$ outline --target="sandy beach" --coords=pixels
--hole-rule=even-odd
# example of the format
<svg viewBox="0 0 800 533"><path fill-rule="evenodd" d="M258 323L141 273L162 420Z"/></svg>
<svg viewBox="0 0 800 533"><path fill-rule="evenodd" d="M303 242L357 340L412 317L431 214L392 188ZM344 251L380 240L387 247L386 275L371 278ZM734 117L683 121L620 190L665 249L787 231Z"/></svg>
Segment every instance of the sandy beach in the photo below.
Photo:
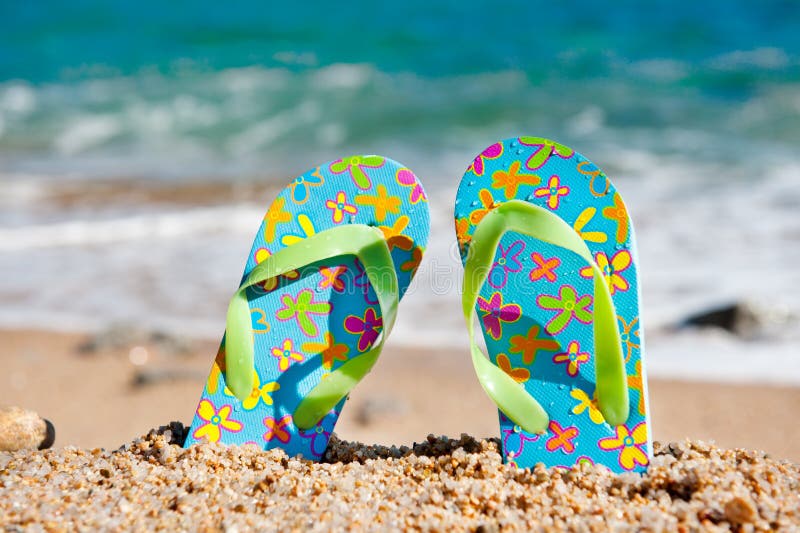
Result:
<svg viewBox="0 0 800 533"><path fill-rule="evenodd" d="M172 421L190 422L216 348L213 343L184 341L166 338L135 338L112 342L86 335L48 332L5 331L1 333L3 373L0 377L0 404L18 405L36 411L53 422L56 429L56 447L68 446L114 449L150 428ZM455 436L465 432L485 439L498 436L496 409L478 386L467 354L449 350L393 349L390 343L372 373L356 388L335 429L341 439L386 445L408 444L429 434ZM688 438L714 442L722 447L762 450L774 457L800 462L800 427L794 419L800 404L799 388L651 380L650 391L654 439L666 442Z"/></svg>

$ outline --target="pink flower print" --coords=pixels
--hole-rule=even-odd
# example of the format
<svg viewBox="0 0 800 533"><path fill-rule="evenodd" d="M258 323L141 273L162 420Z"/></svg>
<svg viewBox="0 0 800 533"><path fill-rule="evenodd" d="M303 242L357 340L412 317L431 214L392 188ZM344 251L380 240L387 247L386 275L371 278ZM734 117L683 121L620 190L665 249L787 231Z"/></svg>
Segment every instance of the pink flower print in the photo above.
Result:
<svg viewBox="0 0 800 533"><path fill-rule="evenodd" d="M503 448L507 461L512 462L523 454L526 442L536 442L540 436L536 434L531 435L525 432L517 425L510 429L505 429L502 431L503 437ZM502 415L505 420L509 420L503 415Z"/></svg>
<svg viewBox="0 0 800 533"><path fill-rule="evenodd" d="M499 158L503 152L503 145L500 143L496 143L487 148L475 158L473 162L468 169L468 172L471 171L477 176L483 176L485 169L485 160L489 159L490 160Z"/></svg>
<svg viewBox="0 0 800 533"><path fill-rule="evenodd" d="M580 365L588 361L590 357L589 352L580 352L580 346L578 341L572 341L568 344L566 352L555 354L553 357L553 363L560 364L566 363L566 369L567 373L570 377L574 377L578 375Z"/></svg>
<svg viewBox="0 0 800 533"><path fill-rule="evenodd" d="M370 307L366 311L363 318L355 315L351 315L347 316L344 323L344 327L346 331L352 334L360 334L358 344L358 350L362 352L366 351L374 342L378 337L383 325L382 317L377 317L375 309Z"/></svg>
<svg viewBox="0 0 800 533"><path fill-rule="evenodd" d="M525 246L523 241L517 240L504 249L501 243L498 247L500 255L494 263L488 275L488 284L494 288L503 288L507 283L509 272L519 272L522 268L522 264L518 258L523 251Z"/></svg>
<svg viewBox="0 0 800 533"><path fill-rule="evenodd" d="M272 417L268 417L264 418L263 422L267 430L263 435L263 439L268 442L276 439L284 444L289 442L291 436L287 428L292 424L292 415L286 415L277 420Z"/></svg>
<svg viewBox="0 0 800 533"><path fill-rule="evenodd" d="M549 159L553 154L563 159L568 159L574 154L574 150L561 144L545 139L530 137L520 137L519 140L522 145L532 146L536 148L526 162L526 167L531 170L535 170L541 168Z"/></svg>
<svg viewBox="0 0 800 533"><path fill-rule="evenodd" d="M282 373L289 368L291 361L304 362L304 355L295 351L292 340L287 338L283 342L281 346L272 348L271 355L279 360L279 368Z"/></svg>
<svg viewBox="0 0 800 533"><path fill-rule="evenodd" d="M332 221L337 224L341 223L344 219L345 214L354 215L358 213L358 208L351 204L347 203L346 193L343 191L339 191L336 196L335 200L329 199L325 202L326 207L332 211Z"/></svg>
<svg viewBox="0 0 800 533"><path fill-rule="evenodd" d="M217 410L214 404L209 399L202 399L199 404L196 412L198 417L206 423L196 429L192 437L197 440L201 440L206 439L210 442L217 442L221 439L222 430L224 430L235 433L243 430L243 423L229 418L232 411L232 406L227 404L222 406Z"/></svg>
<svg viewBox="0 0 800 533"><path fill-rule="evenodd" d="M340 174L348 170L353 181L359 189L366 190L370 189L372 185L371 181L364 168L378 168L384 165L385 161L383 157L372 155L365 156L352 156L352 157L335 161L330 164L330 171L335 174Z"/></svg>
<svg viewBox="0 0 800 533"><path fill-rule="evenodd" d="M503 295L499 292L494 292L488 301L482 297L478 296L478 305L480 310L483 314L482 319L487 331L492 338L496 340L500 339L502 335L502 322L511 323L516 322L521 317L522 311L520 306L516 304L503 304Z"/></svg>
<svg viewBox="0 0 800 533"><path fill-rule="evenodd" d="M326 449L331 433L327 428L332 427L338 417L338 413L334 410L332 410L312 428L305 430L300 430L299 435L305 439L310 439L310 448L313 455L318 458L322 456Z"/></svg>
<svg viewBox="0 0 800 533"><path fill-rule="evenodd" d="M645 466L649 463L649 459L643 447L647 445L647 428L645 422L641 422L631 429L624 425L615 426L615 436L603 438L598 441L598 447L603 450L610 451L618 450L619 454L618 461L621 467L626 470L633 470L637 464L641 466Z"/></svg>
<svg viewBox="0 0 800 533"><path fill-rule="evenodd" d="M424 190L414 174L408 168L402 168L397 170L396 177L397 182L403 186L412 187L410 195L410 200L411 204L417 204L420 200L425 201L427 200Z"/></svg>
<svg viewBox="0 0 800 533"><path fill-rule="evenodd" d="M354 265L357 273L354 282L356 286L362 289L366 303L372 305L376 305L379 303L376 296L375 300L370 298L370 282L367 274L363 266L359 260L355 258Z"/></svg>
<svg viewBox="0 0 800 533"><path fill-rule="evenodd" d="M560 289L558 298L551 295L540 295L537 299L537 304L544 309L557 311L556 315L551 319L545 327L545 330L552 335L561 332L571 321L574 318L585 324L591 323L592 319L592 311L588 309L592 302L592 295L584 295L579 298L574 288L568 285L563 285Z"/></svg>
<svg viewBox="0 0 800 533"><path fill-rule="evenodd" d="M312 319L312 315L328 315L331 311L331 304L328 302L318 302L313 300L314 294L311 289L303 289L297 296L295 301L290 294L283 294L280 298L283 307L276 312L276 317L281 321L285 321L295 319L302 332L310 337L316 337L318 334L318 328L316 324Z"/></svg>
<svg viewBox="0 0 800 533"><path fill-rule="evenodd" d="M537 189L534 192L534 196L539 198L543 197L547 197L547 206L552 210L558 209L560 197L565 196L570 192L569 187L560 185L560 177L556 175L552 175L548 183L548 186Z"/></svg>

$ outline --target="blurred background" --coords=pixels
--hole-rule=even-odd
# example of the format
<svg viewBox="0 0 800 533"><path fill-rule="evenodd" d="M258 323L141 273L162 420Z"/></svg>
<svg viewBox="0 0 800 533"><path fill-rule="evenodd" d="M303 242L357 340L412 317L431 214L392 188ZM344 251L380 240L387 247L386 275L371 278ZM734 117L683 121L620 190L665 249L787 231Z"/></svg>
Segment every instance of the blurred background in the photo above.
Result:
<svg viewBox="0 0 800 533"><path fill-rule="evenodd" d="M666 437L716 437L727 443L758 446L760 430L742 428L736 414L796 413L800 398L800 6L792 1L616 2L610 7L583 0L562 3L406 1L338 4L310 1L299 7L258 3L45 1L0 3L0 324L4 347L0 403L24 404L61 414L69 443L111 445L174 416L188 422L221 333L228 298L237 285L252 237L274 193L294 176L322 162L353 153L381 153L403 162L421 176L432 202L432 239L419 275L403 304L391 350L443 365L443 374L462 376L466 393L491 412L471 373L456 287L460 269L451 218L457 182L475 155L495 140L520 135L546 136L576 148L610 174L626 199L636 224L642 275L648 370L664 398L693 399L679 410L685 415L701 404L719 404L719 412L697 414L694 427L674 426ZM364 399L362 422L344 420L346 436L366 437L367 419L389 420L383 434L419 406L398 400ZM782 425L767 448L800 457ZM666 419L677 405L659 401L654 388L654 411ZM722 413L727 433L702 434ZM496 432L494 414L487 414L486 434ZM399 355L384 368L404 372ZM84 416L87 401L98 416Z"/></svg>

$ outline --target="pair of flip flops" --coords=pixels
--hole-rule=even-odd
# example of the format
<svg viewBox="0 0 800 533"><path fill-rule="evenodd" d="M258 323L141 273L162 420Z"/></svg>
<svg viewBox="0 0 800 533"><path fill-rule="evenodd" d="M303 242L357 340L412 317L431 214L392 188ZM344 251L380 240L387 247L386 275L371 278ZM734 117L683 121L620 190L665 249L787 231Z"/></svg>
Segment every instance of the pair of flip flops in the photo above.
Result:
<svg viewBox="0 0 800 533"><path fill-rule="evenodd" d="M465 271L462 299L474 367L483 388L499 408L503 459L518 466L569 466L583 462L598 463L618 472L646 470L652 451L642 350L634 233L622 198L599 168L566 146L545 139L522 137L495 143L475 158L460 183L455 207L456 231ZM312 460L321 459L348 394L374 365L394 324L398 303L414 276L427 243L430 222L425 192L416 175L398 163L380 156L357 156L325 164L296 178L269 207L250 251L241 284L228 306L226 332L200 401L185 446L204 441L234 444L254 443L266 449L279 447ZM477 343L473 324L477 312L489 358Z"/></svg>

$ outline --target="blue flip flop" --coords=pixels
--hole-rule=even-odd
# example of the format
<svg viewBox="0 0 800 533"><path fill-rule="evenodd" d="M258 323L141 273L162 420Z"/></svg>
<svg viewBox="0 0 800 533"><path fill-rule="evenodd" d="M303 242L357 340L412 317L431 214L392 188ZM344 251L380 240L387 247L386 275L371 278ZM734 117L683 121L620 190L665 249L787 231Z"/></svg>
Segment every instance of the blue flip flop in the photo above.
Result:
<svg viewBox="0 0 800 533"><path fill-rule="evenodd" d="M349 392L372 369L394 322L397 304L414 276L428 239L429 215L425 193L416 175L400 164L382 156L353 156L324 164L296 178L273 200L258 231L247 260L242 281L228 306L226 332L199 402L185 446L205 441L233 444L253 443L265 449L281 447L291 456L320 459Z"/></svg>
<svg viewBox="0 0 800 533"><path fill-rule="evenodd" d="M455 208L456 232L465 269L463 307L470 335L472 357L481 385L499 407L503 458L523 468L539 464L566 467L583 462L604 465L616 472L645 471L652 454L643 348L637 258L632 224L620 195L602 171L589 160L564 145L543 138L519 137L493 144L476 157L459 184ZM489 355L488 360L474 340L473 311L478 313Z"/></svg>

